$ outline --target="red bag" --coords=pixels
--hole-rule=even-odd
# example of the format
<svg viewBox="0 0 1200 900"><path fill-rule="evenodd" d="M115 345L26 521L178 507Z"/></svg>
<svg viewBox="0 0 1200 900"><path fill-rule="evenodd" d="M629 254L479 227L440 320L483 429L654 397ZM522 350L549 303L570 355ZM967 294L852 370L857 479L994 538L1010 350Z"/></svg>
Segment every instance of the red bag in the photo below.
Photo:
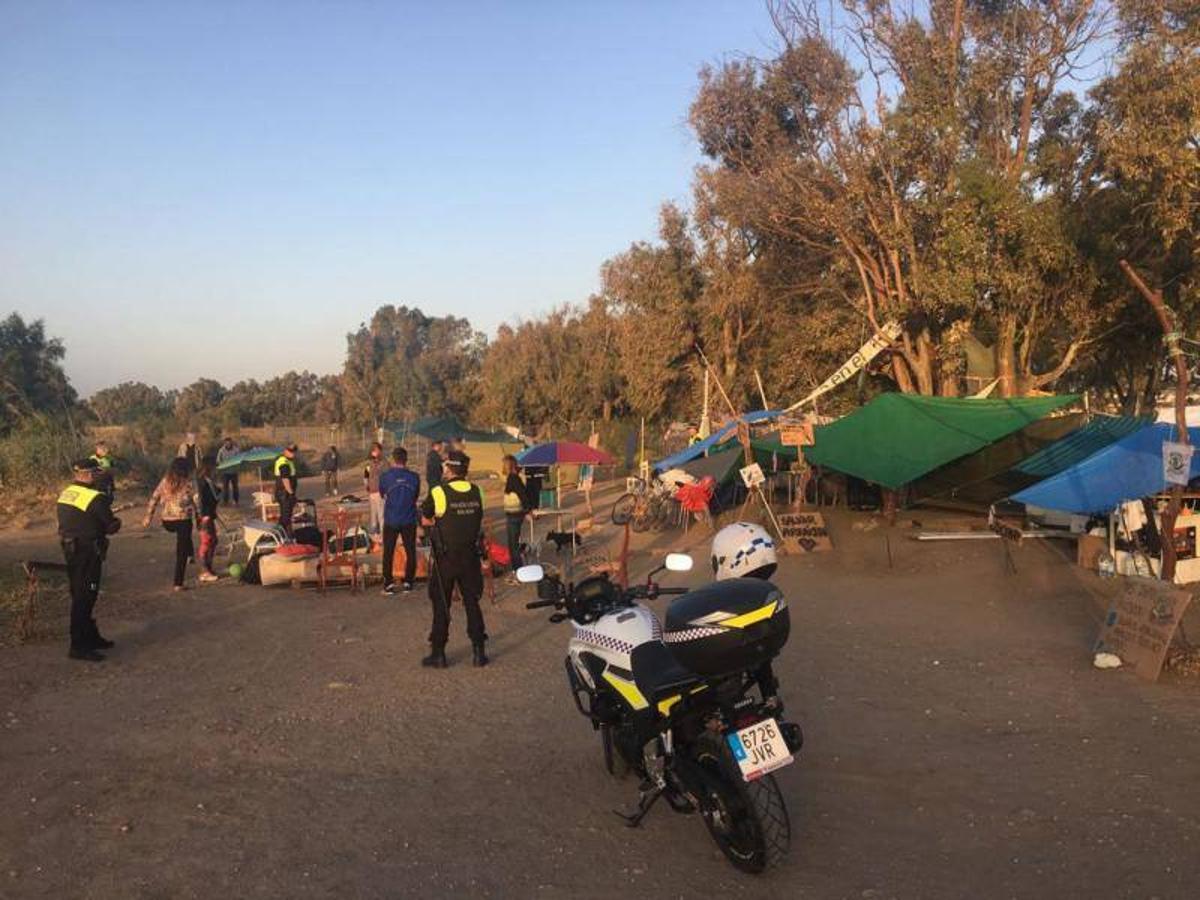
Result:
<svg viewBox="0 0 1200 900"><path fill-rule="evenodd" d="M484 540L484 548L488 560L494 564L503 567L507 567L511 566L512 559L509 550L506 546L493 541L485 537Z"/></svg>

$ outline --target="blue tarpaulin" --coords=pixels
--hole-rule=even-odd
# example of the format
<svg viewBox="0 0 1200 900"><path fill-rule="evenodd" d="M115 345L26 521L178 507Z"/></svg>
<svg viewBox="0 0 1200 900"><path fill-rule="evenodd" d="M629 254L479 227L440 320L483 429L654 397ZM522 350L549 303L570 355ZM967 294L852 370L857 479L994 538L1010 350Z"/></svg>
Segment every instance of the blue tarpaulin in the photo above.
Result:
<svg viewBox="0 0 1200 900"><path fill-rule="evenodd" d="M710 449L728 438L736 435L736 420L707 438L654 463L653 470L662 471L682 466L686 463L703 455ZM781 416L781 410L761 410L743 414L738 420L751 424Z"/></svg>
<svg viewBox="0 0 1200 900"><path fill-rule="evenodd" d="M1174 440L1175 428L1171 424L1160 423L1146 425L1053 476L1013 495L1012 499L1025 504L1052 510L1082 514L1101 514L1110 512L1123 502L1153 495L1167 489L1163 476L1162 446L1164 442ZM1192 460L1190 478L1200 476L1200 452ZM1200 444L1200 427L1188 428L1192 445Z"/></svg>

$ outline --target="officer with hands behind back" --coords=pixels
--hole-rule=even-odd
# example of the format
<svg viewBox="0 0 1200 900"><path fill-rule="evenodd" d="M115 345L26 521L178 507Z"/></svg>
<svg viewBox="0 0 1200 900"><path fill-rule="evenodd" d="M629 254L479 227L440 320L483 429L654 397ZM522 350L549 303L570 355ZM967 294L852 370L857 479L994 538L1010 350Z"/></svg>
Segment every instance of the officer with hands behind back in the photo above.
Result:
<svg viewBox="0 0 1200 900"><path fill-rule="evenodd" d="M284 448L280 456L276 458L273 469L275 480L275 500L279 507L279 524L290 537L292 533L292 518L297 499L296 493L298 481L298 465L296 460L297 446L294 442L290 442Z"/></svg>
<svg viewBox="0 0 1200 900"><path fill-rule="evenodd" d="M433 611L433 621L430 635L431 653L421 661L423 666L444 669L448 664L445 653L449 632L449 603L455 586L459 586L466 614L468 635L473 645L473 665L479 667L488 664L485 647L487 637L480 602L483 587L480 547L483 512L482 494L479 487L463 478L463 467L460 461L448 458L444 463L442 483L432 487L421 508L425 525L431 539L433 558L428 582Z"/></svg>
<svg viewBox="0 0 1200 900"><path fill-rule="evenodd" d="M57 502L58 531L68 572L71 599L70 612L70 659L100 662L105 658L98 650L111 648L114 644L100 635L93 614L99 590L103 563L108 547L108 536L117 532L122 522L112 514L110 496L101 488L105 472L97 462L91 459L82 459L73 464L74 481L61 492Z"/></svg>

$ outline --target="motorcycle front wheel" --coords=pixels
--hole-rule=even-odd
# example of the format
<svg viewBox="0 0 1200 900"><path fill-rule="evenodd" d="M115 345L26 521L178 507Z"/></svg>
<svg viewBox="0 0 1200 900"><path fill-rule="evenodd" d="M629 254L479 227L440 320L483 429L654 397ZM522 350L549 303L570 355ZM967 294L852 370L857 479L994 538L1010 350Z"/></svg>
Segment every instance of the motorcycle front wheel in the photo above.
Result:
<svg viewBox="0 0 1200 900"><path fill-rule="evenodd" d="M694 758L704 772L704 794L701 798L701 813L710 835L728 860L741 871L756 874L779 864L787 854L790 842L790 821L781 792L772 774L748 782L744 781L726 745L718 738L702 739Z"/></svg>
<svg viewBox="0 0 1200 900"><path fill-rule="evenodd" d="M602 745L604 765L607 772L615 778L623 778L629 771L628 763L620 752L615 742L615 726L608 724L602 724L599 728Z"/></svg>

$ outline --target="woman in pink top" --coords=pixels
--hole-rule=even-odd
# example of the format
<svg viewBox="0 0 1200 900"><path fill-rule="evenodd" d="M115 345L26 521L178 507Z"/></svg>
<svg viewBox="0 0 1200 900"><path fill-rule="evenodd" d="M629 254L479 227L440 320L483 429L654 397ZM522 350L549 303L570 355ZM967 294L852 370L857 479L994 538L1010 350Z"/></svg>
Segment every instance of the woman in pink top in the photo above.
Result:
<svg viewBox="0 0 1200 900"><path fill-rule="evenodd" d="M176 547L174 577L174 591L184 591L184 576L187 564L194 556L192 533L196 508L193 490L193 484L185 459L177 458L172 463L167 473L155 489L149 501L142 527L149 527L157 509L161 506L162 528L176 535Z"/></svg>

